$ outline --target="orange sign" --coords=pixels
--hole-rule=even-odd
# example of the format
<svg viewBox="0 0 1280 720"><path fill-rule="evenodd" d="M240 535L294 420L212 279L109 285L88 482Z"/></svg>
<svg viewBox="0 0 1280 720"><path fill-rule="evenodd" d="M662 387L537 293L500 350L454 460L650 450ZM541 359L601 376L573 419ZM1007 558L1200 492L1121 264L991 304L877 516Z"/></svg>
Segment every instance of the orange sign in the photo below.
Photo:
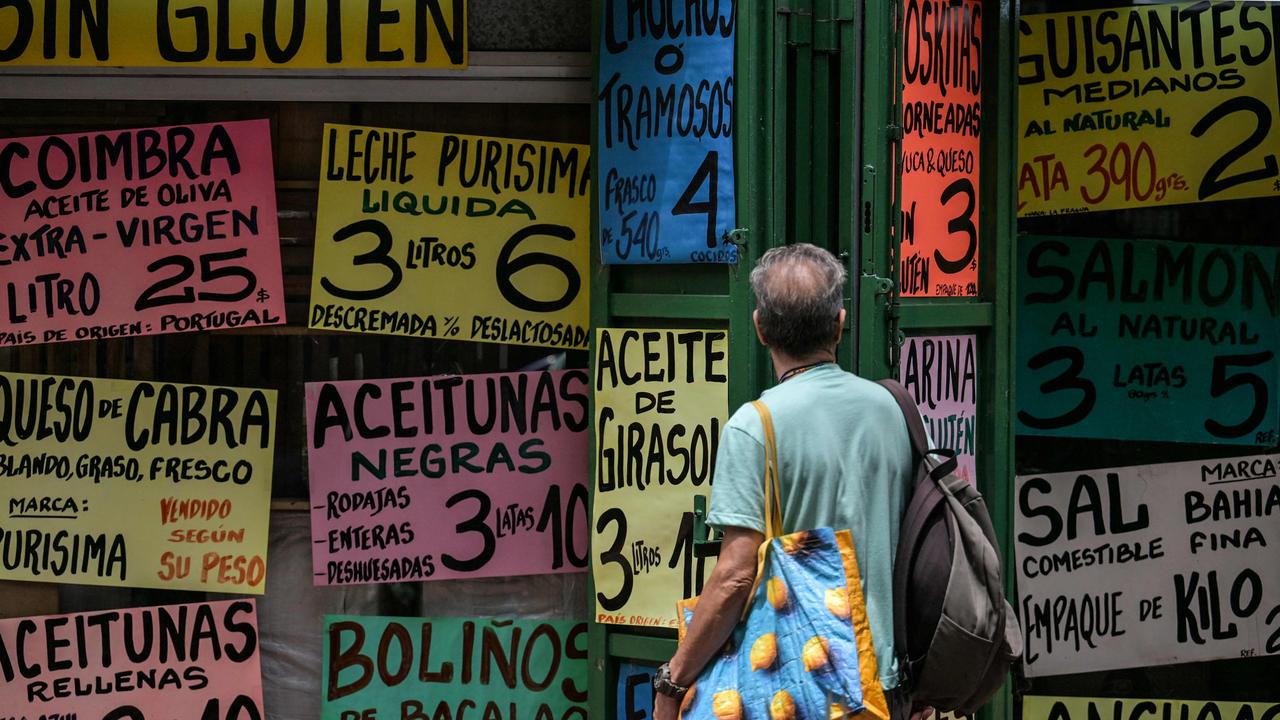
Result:
<svg viewBox="0 0 1280 720"><path fill-rule="evenodd" d="M977 295L979 138L981 109L982 55L981 0L904 0L903 115L902 166L901 170L904 229L900 252L900 283L902 296L970 296Z"/></svg>

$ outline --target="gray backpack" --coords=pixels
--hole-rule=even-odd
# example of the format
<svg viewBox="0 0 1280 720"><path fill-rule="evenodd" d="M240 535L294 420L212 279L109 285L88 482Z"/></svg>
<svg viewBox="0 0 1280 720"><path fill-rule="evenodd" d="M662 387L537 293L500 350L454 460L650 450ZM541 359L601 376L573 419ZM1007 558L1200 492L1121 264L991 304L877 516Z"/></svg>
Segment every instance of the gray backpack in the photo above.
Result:
<svg viewBox="0 0 1280 720"><path fill-rule="evenodd" d="M958 475L954 451L930 449L922 419L909 393L897 381L881 380L901 407L912 442L914 467L913 490L900 529L894 571L894 609L895 641L904 686L916 706L930 706L939 710L967 714L977 710L998 690L1013 664L1021 660L1023 639L1018 621L1004 594L1001 558L986 505L975 487Z"/></svg>

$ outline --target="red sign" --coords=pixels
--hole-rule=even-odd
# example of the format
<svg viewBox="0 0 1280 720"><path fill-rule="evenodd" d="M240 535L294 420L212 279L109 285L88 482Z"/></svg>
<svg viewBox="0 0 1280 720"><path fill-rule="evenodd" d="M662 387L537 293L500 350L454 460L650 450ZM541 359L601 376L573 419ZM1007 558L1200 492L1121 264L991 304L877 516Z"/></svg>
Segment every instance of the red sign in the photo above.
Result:
<svg viewBox="0 0 1280 720"><path fill-rule="evenodd" d="M902 296L972 296L977 294L979 150L982 70L982 8L979 0L904 0L902 191L904 230L900 251L900 280Z"/></svg>

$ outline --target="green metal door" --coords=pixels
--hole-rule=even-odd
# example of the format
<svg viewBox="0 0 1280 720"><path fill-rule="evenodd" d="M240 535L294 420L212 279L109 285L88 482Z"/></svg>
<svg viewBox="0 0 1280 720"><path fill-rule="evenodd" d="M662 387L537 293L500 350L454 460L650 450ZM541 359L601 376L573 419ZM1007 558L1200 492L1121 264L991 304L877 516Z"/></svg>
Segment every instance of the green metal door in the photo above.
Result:
<svg viewBox="0 0 1280 720"><path fill-rule="evenodd" d="M1009 508L1006 487L1010 467L1009 298L1010 237L1013 217L1012 172L984 172L981 226L985 245L979 298L900 302L895 291L898 273L894 223L901 224L896 196L900 140L898 11L894 3L865 3L852 0L770 0L737 4L735 156L738 265L603 266L595 249L591 320L593 327L680 327L729 329L729 411L752 399L775 382L767 354L757 342L750 318L754 305L747 280L751 266L770 247L805 241L829 249L847 262L851 280L846 303L850 321L837 357L842 366L869 378L895 375L902 333L977 332L983 347L983 394L979 401L983 487L1007 535ZM613 718L619 665L623 660L656 665L668 659L676 648L673 631L590 624L591 718ZM1000 40L988 45L986 66L988 117L1001 117L984 137L983 167L1013 167L1011 86L1005 77L1014 69L1010 4L1006 2L984 17L986 35ZM994 717L1010 717L1007 692L994 706ZM594 27L599 28L600 3L595 3Z"/></svg>

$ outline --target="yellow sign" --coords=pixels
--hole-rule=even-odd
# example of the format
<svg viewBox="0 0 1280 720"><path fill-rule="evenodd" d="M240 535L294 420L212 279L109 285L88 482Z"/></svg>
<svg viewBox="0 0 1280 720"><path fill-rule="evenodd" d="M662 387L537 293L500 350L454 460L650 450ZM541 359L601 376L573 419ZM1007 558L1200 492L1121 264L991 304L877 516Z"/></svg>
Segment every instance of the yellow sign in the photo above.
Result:
<svg viewBox="0 0 1280 720"><path fill-rule="evenodd" d="M1280 702L1240 702L1185 700L1162 700L1146 699L1024 696L1022 720L1095 720L1102 718L1121 720L1156 720L1160 718L1212 718L1216 720L1269 720L1280 716Z"/></svg>
<svg viewBox="0 0 1280 720"><path fill-rule="evenodd" d="M1154 4L1128 8L1022 16L1019 68L1019 215L1028 217L1280 195L1280 80L1276 59L1280 4L1219 2L1189 4Z"/></svg>
<svg viewBox="0 0 1280 720"><path fill-rule="evenodd" d="M588 346L589 186L589 146L339 125L325 125L310 316L311 328L577 349Z"/></svg>
<svg viewBox="0 0 1280 720"><path fill-rule="evenodd" d="M0 497L5 515L0 516L0 579L255 594L264 593L275 423L276 391L0 372Z"/></svg>
<svg viewBox="0 0 1280 720"><path fill-rule="evenodd" d="M597 622L677 628L676 602L700 594L715 558L694 545L693 503L695 495L709 496L720 432L727 416L727 332L720 330L671 330L597 329L594 386L596 404L592 560Z"/></svg>
<svg viewBox="0 0 1280 720"><path fill-rule="evenodd" d="M41 0L13 0L0 4L0 66L159 67L326 68L466 68L467 60L466 0L336 0L281 0L113 0L109 2L45 2Z"/></svg>

